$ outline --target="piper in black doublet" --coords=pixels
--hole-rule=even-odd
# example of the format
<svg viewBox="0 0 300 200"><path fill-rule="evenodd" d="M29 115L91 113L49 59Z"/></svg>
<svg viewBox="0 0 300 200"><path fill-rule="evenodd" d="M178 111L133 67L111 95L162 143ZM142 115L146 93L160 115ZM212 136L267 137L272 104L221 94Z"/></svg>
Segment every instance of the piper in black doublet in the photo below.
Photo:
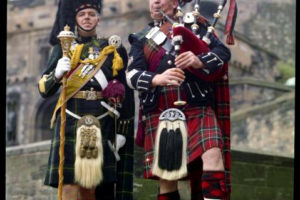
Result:
<svg viewBox="0 0 300 200"><path fill-rule="evenodd" d="M140 32L128 35L131 46L128 69L126 76L128 85L139 92L141 108L140 125L135 143L144 148L144 178L160 179L160 193L157 199L180 199L175 181L184 178L189 178L192 186L192 199L203 199L202 193L208 196L217 191L217 196L229 200L230 190L230 181L229 174L230 164L228 144L229 139L229 127L223 127L228 125L229 113L228 82L227 72L228 62L231 56L229 49L214 35L210 36L209 52L196 55L205 67L192 69L199 73L211 75L217 74L214 78L206 80L201 78L186 68L183 74L175 68L175 52L172 43L172 25L167 21L154 19L155 15L159 16L156 9L161 9L172 18L174 14L170 15L172 6L176 8L176 1L150 1L150 13L155 22L150 24ZM173 142L170 136L176 132L176 128L160 127L162 113L167 109L171 110L178 99L177 82L180 82L180 98L188 103L179 108L186 117L187 135L186 161L188 173L183 172L177 180L177 175L181 173L181 168L174 168L174 173L169 174L168 165L162 161L157 170L157 158L159 163L161 158L169 164L168 160L172 160L173 164L177 166L177 161L172 159L170 155L164 155L168 158L162 158L161 153L167 152L168 145ZM221 162L225 169L210 173L212 170L207 168L204 172L202 168L203 162L201 157L211 149L220 151ZM208 23L204 18L200 17L197 24L199 28L196 33L200 39L206 34ZM160 78L160 84L154 84L155 76L172 78ZM172 144L185 145L184 137L185 133L182 133L183 142L176 141ZM215 191L210 188L200 188L207 184L216 186ZM185 22L184 27L191 29L192 23ZM166 128L172 131L168 136L163 136L166 132ZM217 184L213 181L220 181L221 186ZM194 46L192 42L185 46ZM157 149L159 145L165 150ZM186 162L183 156L182 163ZM199 45L194 48L201 48ZM222 153L225 159L222 160ZM202 177L203 182L199 181Z"/></svg>
<svg viewBox="0 0 300 200"><path fill-rule="evenodd" d="M133 60L128 67L127 81L129 85L132 88L140 91L141 104L143 105L143 112L147 112L152 110L158 106L158 94L162 89L161 85L155 88L156 89L151 88L151 83L155 74L161 73L167 69L175 67L174 60L174 51L172 51L171 38L167 38L162 45L155 47L150 47L148 39L145 37L154 26L154 23L150 23L144 30L138 33L129 35L129 41L131 45L131 50L129 56ZM199 79L189 71L185 71L186 81L183 82L181 88L182 92L187 99L188 105L212 105L211 100L212 102L211 88L209 87L210 82ZM218 70L218 68L223 66L230 58L230 50L216 38L212 35L210 47L212 49L209 53L198 55L199 59L206 65L205 73L213 73ZM199 23L199 28L198 33L201 37L205 35L207 28L207 24ZM149 66L149 61L147 61L147 54L163 54L156 57L152 55L148 59L161 58ZM156 65L156 68L151 69L152 65ZM168 103L173 107L173 102ZM159 48L158 52L153 48ZM191 29L190 25L185 26ZM169 97L171 95L165 95ZM148 48L151 52L149 53ZM166 107L161 109L168 108ZM171 101L171 99L167 100Z"/></svg>

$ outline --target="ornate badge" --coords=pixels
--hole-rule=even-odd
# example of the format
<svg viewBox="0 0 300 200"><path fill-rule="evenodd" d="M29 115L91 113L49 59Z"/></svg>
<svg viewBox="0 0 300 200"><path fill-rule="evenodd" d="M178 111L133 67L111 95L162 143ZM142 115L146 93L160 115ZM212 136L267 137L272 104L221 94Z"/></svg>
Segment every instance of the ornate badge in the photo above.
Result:
<svg viewBox="0 0 300 200"><path fill-rule="evenodd" d="M80 157L89 159L98 157L98 150L96 147L96 142L98 138L96 133L99 132L100 126L98 119L91 115L86 115L79 119L77 126L77 130L79 131L80 137Z"/></svg>
<svg viewBox="0 0 300 200"><path fill-rule="evenodd" d="M87 115L80 118L77 124L76 137L75 149L76 153L74 173L74 178L76 183L81 186L85 188L90 188L94 187L100 183L103 179L103 175L102 168L104 160L103 159L103 154L102 137L99 120L95 117L91 115Z"/></svg>
<svg viewBox="0 0 300 200"><path fill-rule="evenodd" d="M113 36L109 37L109 41L108 39L109 45L116 46L114 47L119 48L121 45L121 40L120 36L116 35L111 35Z"/></svg>

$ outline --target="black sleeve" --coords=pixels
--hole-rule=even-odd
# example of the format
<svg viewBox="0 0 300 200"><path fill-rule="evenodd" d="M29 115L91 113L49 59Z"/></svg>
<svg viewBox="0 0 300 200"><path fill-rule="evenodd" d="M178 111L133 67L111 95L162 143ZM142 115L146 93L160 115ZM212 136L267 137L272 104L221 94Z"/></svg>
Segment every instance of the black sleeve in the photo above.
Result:
<svg viewBox="0 0 300 200"><path fill-rule="evenodd" d="M125 69L127 68L128 60L127 52L125 48L122 46L121 47L117 49L117 50L123 61L123 65Z"/></svg>
<svg viewBox="0 0 300 200"><path fill-rule="evenodd" d="M143 51L143 41L139 40L132 34L128 37L130 37L131 44L131 48L129 54L129 59L130 61L126 75L128 85L133 89L135 89L141 91L148 91L151 89L151 85L153 77L154 77L155 73L148 71L147 72L148 66L148 64L145 58Z"/></svg>
<svg viewBox="0 0 300 200"><path fill-rule="evenodd" d="M54 72L58 61L62 56L62 52L61 48L59 44L58 44L53 47L53 48L50 56L48 60L47 65L44 71L42 72L42 76L40 80L39 79L38 87L40 95L44 98L51 96L57 91L61 84L62 83L58 83L55 81Z"/></svg>
<svg viewBox="0 0 300 200"><path fill-rule="evenodd" d="M212 73L216 71L221 67L223 67L225 63L229 62L229 61L231 57L231 53L228 47L225 46L217 37L212 34L210 38L209 38L211 42L209 45L210 51L207 53L203 53L199 55L198 56L198 57L203 63L206 67L205 66L205 71L208 73Z"/></svg>
<svg viewBox="0 0 300 200"><path fill-rule="evenodd" d="M118 49L119 56L120 55L123 60L123 66L124 66L118 73L117 79L122 83L124 84L125 88L125 97L123 103L122 101L122 105L121 109L119 109L121 115L119 120L131 118L134 116L134 97L133 90L130 88L128 86L126 82L126 76L125 71L127 70L128 58L126 49L123 46Z"/></svg>

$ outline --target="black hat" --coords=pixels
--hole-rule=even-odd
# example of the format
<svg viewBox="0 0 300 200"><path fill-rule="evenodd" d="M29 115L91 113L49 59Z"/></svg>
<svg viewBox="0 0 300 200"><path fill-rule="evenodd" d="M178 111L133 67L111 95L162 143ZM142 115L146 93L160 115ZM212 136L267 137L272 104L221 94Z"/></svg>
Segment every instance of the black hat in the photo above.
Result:
<svg viewBox="0 0 300 200"><path fill-rule="evenodd" d="M102 5L102 0L73 0L74 2L75 13L79 12L81 10L88 8L93 8L98 11L99 15L101 13Z"/></svg>
<svg viewBox="0 0 300 200"><path fill-rule="evenodd" d="M191 0L178 0L179 5L182 7L187 3L193 1Z"/></svg>
<svg viewBox="0 0 300 200"><path fill-rule="evenodd" d="M99 15L101 13L102 9L102 0L60 0L58 4L58 7L56 17L50 36L49 42L51 45L55 45L59 43L59 41L57 38L58 33L63 30L65 25L67 25L71 28L69 29L74 32L76 22L75 19L76 13L80 11L81 10L88 8L93 8L98 11Z"/></svg>

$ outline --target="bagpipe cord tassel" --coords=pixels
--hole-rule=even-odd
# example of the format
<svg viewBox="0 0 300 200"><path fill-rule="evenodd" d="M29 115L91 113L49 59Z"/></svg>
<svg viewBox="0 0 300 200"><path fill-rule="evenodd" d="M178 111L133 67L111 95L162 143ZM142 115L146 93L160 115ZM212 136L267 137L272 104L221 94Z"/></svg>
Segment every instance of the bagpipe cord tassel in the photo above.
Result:
<svg viewBox="0 0 300 200"><path fill-rule="evenodd" d="M234 45L234 37L233 33L229 33L231 34L227 35L226 43L229 45Z"/></svg>
<svg viewBox="0 0 300 200"><path fill-rule="evenodd" d="M230 4L229 6L228 13L225 26L225 30L224 33L228 35L227 36L226 43L230 45L233 45L234 43L234 39L233 32L237 16L237 12L238 12L236 0L230 0Z"/></svg>

